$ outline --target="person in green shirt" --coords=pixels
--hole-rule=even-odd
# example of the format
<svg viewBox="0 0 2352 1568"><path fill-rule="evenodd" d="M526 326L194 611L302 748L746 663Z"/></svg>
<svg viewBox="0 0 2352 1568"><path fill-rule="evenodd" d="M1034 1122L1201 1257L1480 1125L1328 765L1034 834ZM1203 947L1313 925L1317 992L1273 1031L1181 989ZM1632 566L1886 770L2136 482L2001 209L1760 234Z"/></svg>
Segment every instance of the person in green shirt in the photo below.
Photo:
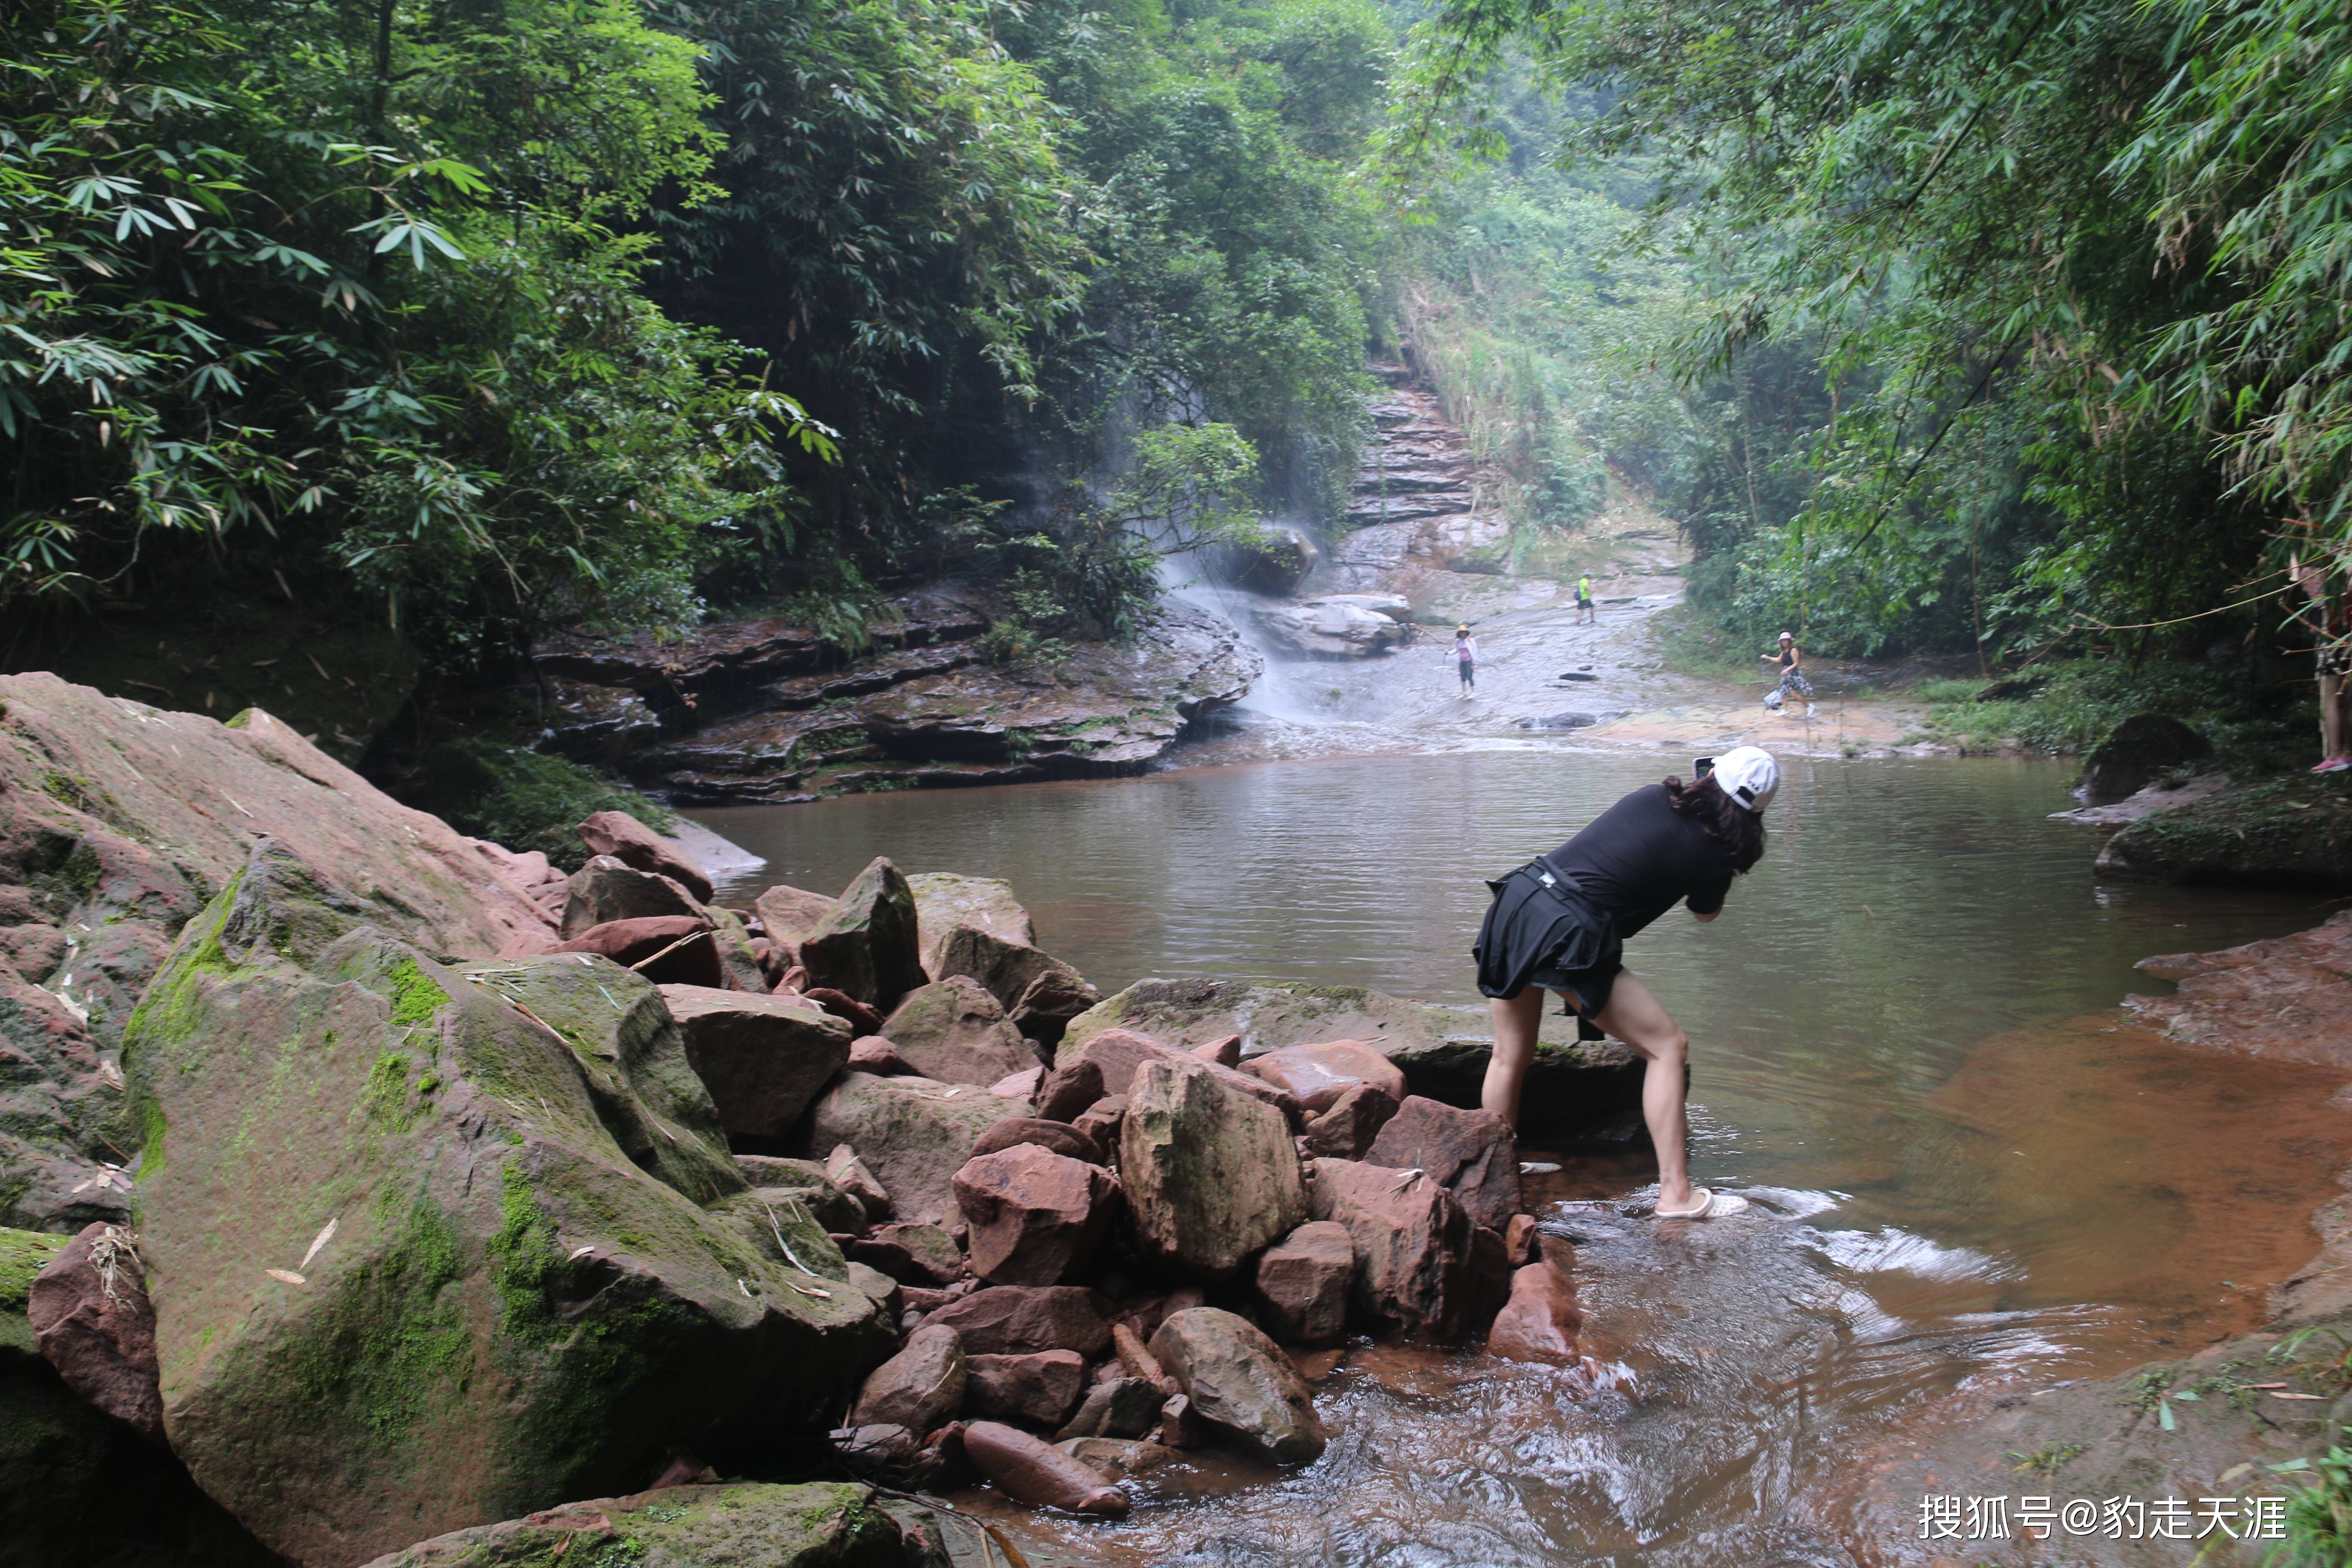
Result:
<svg viewBox="0 0 2352 1568"><path fill-rule="evenodd" d="M1580 574L1575 591L1577 625L1586 624L1586 617L1591 615L1597 625L1597 611L1594 605L1591 582L1589 573Z"/></svg>

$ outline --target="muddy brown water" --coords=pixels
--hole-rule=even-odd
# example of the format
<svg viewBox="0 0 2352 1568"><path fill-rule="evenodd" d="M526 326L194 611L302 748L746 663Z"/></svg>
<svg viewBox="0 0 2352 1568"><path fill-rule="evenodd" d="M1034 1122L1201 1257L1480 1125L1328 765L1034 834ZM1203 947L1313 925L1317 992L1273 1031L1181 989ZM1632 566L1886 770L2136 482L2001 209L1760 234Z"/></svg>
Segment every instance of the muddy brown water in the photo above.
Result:
<svg viewBox="0 0 2352 1568"><path fill-rule="evenodd" d="M1562 1373L1452 1353L1355 1344L1318 1388L1336 1438L1317 1465L1279 1478L1207 1464L1144 1486L1135 1517L1111 1527L1001 1510L1035 1560L1181 1564L1845 1564L1866 1544L1838 1540L1825 1503L1847 1462L1950 1394L2099 1375L2252 1327L2264 1290L2316 1250L2308 1218L2352 1155L2352 1117L2326 1103L2342 1079L2316 1069L2198 1055L2119 1022L2120 997L2164 987L2130 968L2148 953L2225 945L2299 929L2326 912L2310 898L2099 884L2088 873L2095 839L2045 814L2069 805L2061 767L2016 762L1795 760L1771 817L1772 847L1711 927L1670 915L1627 952L1694 1039L1694 1161L1699 1179L1747 1192L1756 1211L1724 1224L1663 1226L1638 1215L1653 1171L1638 1154L1557 1152L1562 1169L1530 1184L1548 1232L1573 1242L1591 1350L1632 1373L1628 1386L1592 1394ZM1677 759L1545 745L1202 770L1120 782L870 797L697 816L772 862L731 892L781 880L833 891L869 859L1009 879L1035 915L1041 941L1110 991L1148 974L1363 984L1435 1001L1475 1000L1466 951L1492 875L1553 846L1625 789L1656 779Z"/></svg>

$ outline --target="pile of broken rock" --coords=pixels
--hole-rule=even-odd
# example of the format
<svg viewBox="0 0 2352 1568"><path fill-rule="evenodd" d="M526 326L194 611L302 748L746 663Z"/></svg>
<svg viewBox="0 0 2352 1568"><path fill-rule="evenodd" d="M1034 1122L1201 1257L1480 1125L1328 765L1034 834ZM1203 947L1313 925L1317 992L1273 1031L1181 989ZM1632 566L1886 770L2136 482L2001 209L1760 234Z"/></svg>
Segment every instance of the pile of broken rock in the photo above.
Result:
<svg viewBox="0 0 2352 1568"><path fill-rule="evenodd" d="M738 1153L758 1184L793 1182L845 1226L829 1234L856 1276L897 1311L905 1343L866 1379L834 1443L853 1468L887 1480L940 1486L977 1473L1024 1500L1086 1512L1124 1513L1128 1501L1110 1479L1158 1468L1169 1449L1213 1445L1273 1466L1314 1460L1327 1441L1307 1385L1284 1347L1328 1346L1354 1331L1456 1342L1491 1324L1489 1349L1518 1359L1577 1363L1576 1317L1564 1253L1549 1258L1521 1202L1516 1140L1499 1118L1408 1094L1404 1074L1374 1046L1349 1039L1281 1047L1244 1058L1238 1035L1183 1048L1085 1016L1118 1017L1073 970L1035 948L1030 921L1003 883L948 876L906 877L877 859L836 901L782 887L756 904L766 963L783 971L778 989L878 1028L849 1043L845 1068L814 1095L776 1155ZM693 1057L740 1150L782 1125L775 1091L697 1042L712 1025L667 987ZM809 1048L756 1052L777 1074Z"/></svg>
<svg viewBox="0 0 2352 1568"><path fill-rule="evenodd" d="M989 1479L1014 1497L1099 1515L1127 1506L1119 1480L1190 1445L1281 1466L1313 1460L1327 1437L1296 1355L1354 1333L1399 1334L1572 1366L1578 1359L1569 1258L1521 1214L1514 1140L1497 1121L1409 1093L1400 1055L1350 1040L1196 1039L1152 1022L1165 983L1106 998L1045 952L1003 884L870 866L837 898L778 888L733 910L674 844L610 813L580 825L593 858L568 879L393 804L258 713L226 727L26 676L1 684L0 774L18 832L0 842L0 874L34 916L10 931L63 931L64 957L0 973L44 1007L1 1030L57 1116L9 1122L33 1175L9 1216L56 1235L0 1234L0 1412L105 1422L109 1471L70 1477L0 1429L2 1525L91 1541L127 1443L202 1493L216 1562L487 1563L576 1539L809 1535L809 1559L930 1561L956 1516L875 1489ZM86 961L102 932L134 931L141 963ZM122 1160L104 1191L71 1173L91 1144ZM858 1482L716 1481L850 1470ZM191 1500L155 1531L195 1530Z"/></svg>

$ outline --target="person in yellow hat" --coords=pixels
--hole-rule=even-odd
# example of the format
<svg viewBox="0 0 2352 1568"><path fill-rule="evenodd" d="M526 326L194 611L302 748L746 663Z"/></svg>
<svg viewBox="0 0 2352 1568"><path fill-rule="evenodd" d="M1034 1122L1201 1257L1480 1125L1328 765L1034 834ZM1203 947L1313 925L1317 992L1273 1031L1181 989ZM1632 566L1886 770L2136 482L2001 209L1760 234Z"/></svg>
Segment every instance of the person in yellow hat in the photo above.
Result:
<svg viewBox="0 0 2352 1568"><path fill-rule="evenodd" d="M1465 699L1475 693L1477 648L1475 639L1467 623L1457 626L1454 645L1462 694Z"/></svg>

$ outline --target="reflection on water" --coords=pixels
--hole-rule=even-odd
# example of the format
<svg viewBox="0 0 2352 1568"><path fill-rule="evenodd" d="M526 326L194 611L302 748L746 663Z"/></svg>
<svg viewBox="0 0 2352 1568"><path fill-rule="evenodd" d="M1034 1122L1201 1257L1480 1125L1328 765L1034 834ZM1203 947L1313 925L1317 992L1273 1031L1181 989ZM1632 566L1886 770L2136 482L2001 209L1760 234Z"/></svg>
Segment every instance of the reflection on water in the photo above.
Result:
<svg viewBox="0 0 2352 1568"><path fill-rule="evenodd" d="M1531 1189L1554 1237L1572 1239L1592 1351L1634 1369L1634 1391L1576 1399L1558 1374L1453 1354L1357 1347L1319 1395L1344 1435L1307 1472L1193 1501L1181 1481L1119 1527L1024 1521L1044 1554L1144 1563L1806 1563L1852 1561L1817 1528L1813 1500L1843 1459L1938 1394L1967 1384L2096 1373L2251 1325L2263 1290L2315 1249L2305 1219L2352 1152L2352 1120L2323 1104L2338 1079L2320 1070L2188 1054L2101 1011L2148 982L2129 966L2150 952L2222 945L2298 928L2322 912L2310 899L2096 885L2087 874L2093 839L2045 815L2067 805L2060 769L2014 763L1796 762L1772 814L1773 847L1712 927L1669 916L1627 954L1693 1036L1696 1173L1748 1191L1759 1212L1718 1226L1659 1226L1619 1208L1652 1174L1637 1157L1574 1156ZM1435 1000L1475 1000L1466 950L1492 875L1554 845L1623 791L1666 771L1659 758L1517 750L1206 771L1129 782L862 799L700 816L772 861L761 879L835 890L877 852L908 868L1007 877L1034 912L1042 941L1108 990L1150 974L1356 983Z"/></svg>

